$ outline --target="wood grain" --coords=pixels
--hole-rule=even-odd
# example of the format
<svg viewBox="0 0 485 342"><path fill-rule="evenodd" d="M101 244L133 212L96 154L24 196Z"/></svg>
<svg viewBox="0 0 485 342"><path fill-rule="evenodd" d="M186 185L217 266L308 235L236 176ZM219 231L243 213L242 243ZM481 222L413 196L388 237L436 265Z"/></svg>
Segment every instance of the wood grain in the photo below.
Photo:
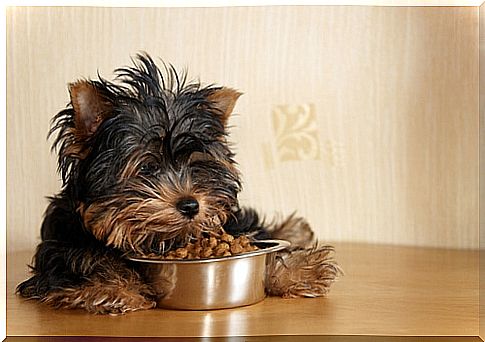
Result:
<svg viewBox="0 0 485 342"><path fill-rule="evenodd" d="M22 300L13 294L14 286L28 275L25 265L31 254L18 252L8 255L7 335L151 336L255 336L281 334L286 335L435 335L478 336L478 251L472 251L351 244L337 244L337 257L346 274L335 285L326 299L295 299L267 298L261 303L246 307L225 310L203 311L173 311L159 309L134 313L118 317L95 316L79 311L57 311L32 301Z"/></svg>
<svg viewBox="0 0 485 342"><path fill-rule="evenodd" d="M257 208L269 218L277 214L289 214L295 210L309 219L321 240L350 241L464 248L478 248L478 9L473 7L360 7L356 6L294 7L268 7L196 8L86 8L66 7L8 8L7 13L7 218L8 246L9 250L32 249L38 241L41 218L46 205L45 197L58 191L59 185L54 156L46 139L50 118L69 102L66 84L81 77L95 77L97 72L110 79L113 68L130 64L129 57L142 49L180 68L189 67L191 77L234 87L244 92L230 121L233 141L244 179L243 203ZM313 144L317 144L318 158L283 159L279 153L272 114L280 106L301 106L314 109ZM305 148L305 141L296 140L289 145Z"/></svg>

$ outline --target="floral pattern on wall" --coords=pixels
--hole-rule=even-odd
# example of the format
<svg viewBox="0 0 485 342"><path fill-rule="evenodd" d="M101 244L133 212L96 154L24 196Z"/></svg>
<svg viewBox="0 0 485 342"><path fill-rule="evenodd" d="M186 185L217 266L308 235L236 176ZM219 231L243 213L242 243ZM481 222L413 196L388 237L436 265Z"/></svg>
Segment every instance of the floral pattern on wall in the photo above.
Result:
<svg viewBox="0 0 485 342"><path fill-rule="evenodd" d="M315 108L314 104L303 104L299 105L279 105L274 108L272 114L272 121L276 142L276 149L279 161L283 162L295 160L319 160L321 156Z"/></svg>
<svg viewBox="0 0 485 342"><path fill-rule="evenodd" d="M271 142L267 141L262 144L263 161L266 169L273 169L276 163L282 163L296 161L319 161L323 167L331 167L342 168L344 165L343 157L344 153L344 146L329 137L321 137L317 120L317 112L315 104L298 104L300 105L290 104L276 105L273 109L271 114L272 135Z"/></svg>

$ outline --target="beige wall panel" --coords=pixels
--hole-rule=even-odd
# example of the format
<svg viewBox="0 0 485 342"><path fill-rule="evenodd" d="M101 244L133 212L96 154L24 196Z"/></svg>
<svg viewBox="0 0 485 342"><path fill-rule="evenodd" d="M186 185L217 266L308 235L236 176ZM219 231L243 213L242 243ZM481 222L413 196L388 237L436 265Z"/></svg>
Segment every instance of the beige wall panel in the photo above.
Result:
<svg viewBox="0 0 485 342"><path fill-rule="evenodd" d="M243 203L255 207L270 218L277 213L284 215L295 211L308 218L321 240L477 248L478 239L478 8L343 7L178 8L10 8L7 12L7 130L7 169L8 189L7 228L9 249L32 248L38 241L41 218L47 202L45 196L53 194L59 187L54 156L46 139L50 118L68 103L66 84L80 77L95 77L97 72L110 79L113 69L130 63L129 57L142 49L180 68L187 67L191 76L205 82L229 85L244 92L231 119L233 141L244 179Z"/></svg>

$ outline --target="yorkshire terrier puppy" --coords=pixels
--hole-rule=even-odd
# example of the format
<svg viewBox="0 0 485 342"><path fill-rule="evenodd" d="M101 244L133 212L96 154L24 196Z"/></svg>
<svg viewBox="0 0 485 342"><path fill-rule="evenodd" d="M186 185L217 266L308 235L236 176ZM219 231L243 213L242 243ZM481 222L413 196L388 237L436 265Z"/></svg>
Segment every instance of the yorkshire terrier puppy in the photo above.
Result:
<svg viewBox="0 0 485 342"><path fill-rule="evenodd" d="M143 267L124 258L127 253L141 254L162 253L185 244L205 232L221 227L232 235L250 234L256 239L272 238L289 240L293 245L267 265L266 288L268 294L286 297L306 296L313 297L325 295L340 271L332 257L333 249L328 246L318 247L314 241L314 234L305 220L291 216L282 222L265 224L253 209L240 208L237 196L241 189L240 175L228 144L226 126L240 93L230 88L188 82L185 74L178 74L173 67L159 68L147 54L139 54L132 66L115 70L117 76L113 82L100 78L96 80L80 80L69 85L70 105L54 117L50 134L57 134L53 147L58 153L58 168L63 185L58 195L51 197L41 228L41 242L37 248L31 268L33 275L17 287L18 294L26 298L34 298L58 308L82 308L93 313L117 314L156 307L156 299L166 294L144 277Z"/></svg>

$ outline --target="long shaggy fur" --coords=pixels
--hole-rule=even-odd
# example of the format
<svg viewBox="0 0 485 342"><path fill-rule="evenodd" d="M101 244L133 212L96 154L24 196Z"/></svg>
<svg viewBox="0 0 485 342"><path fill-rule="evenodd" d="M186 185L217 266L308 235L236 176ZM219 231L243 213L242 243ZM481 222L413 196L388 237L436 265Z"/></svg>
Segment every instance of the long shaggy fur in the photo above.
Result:
<svg viewBox="0 0 485 342"><path fill-rule="evenodd" d="M55 137L53 147L58 154L58 170L62 179L62 190L50 199L41 229L41 242L36 251L32 266L32 277L18 285L17 292L24 297L38 299L55 307L82 308L90 312L118 314L153 307L156 299L170 292L172 284L169 273L166 281L152 283L144 269L124 258L127 253L146 254L163 252L182 245L204 232L222 227L232 235L249 234L257 238L285 238L292 242L292 251L285 252L268 268L267 293L285 296L323 296L339 272L326 248L312 248L313 234L306 221L292 216L280 223L266 224L253 209L239 207L238 197L241 187L240 175L227 139L227 120L240 93L229 88L189 82L185 73L178 74L173 67L164 65L161 70L147 54L140 54L133 62L133 66L117 69L115 80L111 82L100 77L96 80L79 80L69 85L71 103L54 117L50 134ZM190 211L180 206L185 203L191 203Z"/></svg>
<svg viewBox="0 0 485 342"><path fill-rule="evenodd" d="M333 257L334 249L330 246L320 246L316 245L309 249L296 249L278 253L276 257L272 259L267 268L266 281L266 287L268 294L285 298L304 297L319 297L327 294L331 285L342 272L340 268L336 263Z"/></svg>

